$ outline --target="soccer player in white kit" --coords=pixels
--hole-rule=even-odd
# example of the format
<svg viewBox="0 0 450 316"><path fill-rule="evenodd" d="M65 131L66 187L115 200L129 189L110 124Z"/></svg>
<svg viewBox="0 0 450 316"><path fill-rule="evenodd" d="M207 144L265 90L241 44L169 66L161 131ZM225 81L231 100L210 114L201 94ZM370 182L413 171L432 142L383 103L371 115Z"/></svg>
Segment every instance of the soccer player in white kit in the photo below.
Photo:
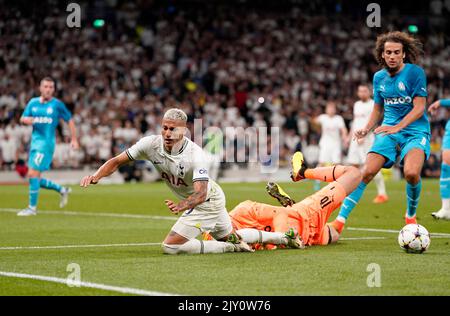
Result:
<svg viewBox="0 0 450 316"><path fill-rule="evenodd" d="M165 204L174 215L184 212L174 225L162 244L163 251L168 254L191 253L215 253L249 251L253 251L235 232L225 206L225 196L220 186L208 177L208 162L202 149L196 144L184 136L186 131L187 116L181 109L170 109L163 115L161 135L153 135L142 138L134 145L124 152L109 160L97 170L95 174L84 177L79 186L86 187L91 184L95 184L102 178L108 176L114 172L122 165L134 160L149 160L175 195L181 200L177 203L171 200L165 200ZM208 231L216 240L205 241L195 239L204 231Z"/></svg>
<svg viewBox="0 0 450 316"><path fill-rule="evenodd" d="M348 132L343 119L342 116L336 114L336 104L332 101L328 101L325 110L325 114L320 114L313 122L321 126L321 137L319 143L319 166L323 166L340 164L342 160L342 154L343 146L348 147ZM315 186L315 190L320 190L320 181L316 181Z"/></svg>
<svg viewBox="0 0 450 316"><path fill-rule="evenodd" d="M371 97L369 86L362 84L358 86L357 95L359 99L354 105L353 110L354 118L351 125L351 136L356 131L365 127L371 115L374 105L374 101ZM359 140L353 139L350 144L347 159L347 163L356 166L360 168L364 165L368 152L372 146L374 141L373 131L364 138ZM383 203L388 200L383 177L380 170L374 178L377 189L377 195L373 201L373 203Z"/></svg>

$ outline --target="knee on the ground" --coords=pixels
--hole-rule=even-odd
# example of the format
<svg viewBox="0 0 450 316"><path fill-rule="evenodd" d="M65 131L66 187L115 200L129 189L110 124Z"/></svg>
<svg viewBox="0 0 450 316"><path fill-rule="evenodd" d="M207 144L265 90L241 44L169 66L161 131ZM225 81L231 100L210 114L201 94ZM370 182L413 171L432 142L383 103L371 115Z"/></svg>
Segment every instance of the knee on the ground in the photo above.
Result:
<svg viewBox="0 0 450 316"><path fill-rule="evenodd" d="M168 254L172 255L179 254L180 252L180 244L172 244L162 243L161 246L162 249L164 254Z"/></svg>

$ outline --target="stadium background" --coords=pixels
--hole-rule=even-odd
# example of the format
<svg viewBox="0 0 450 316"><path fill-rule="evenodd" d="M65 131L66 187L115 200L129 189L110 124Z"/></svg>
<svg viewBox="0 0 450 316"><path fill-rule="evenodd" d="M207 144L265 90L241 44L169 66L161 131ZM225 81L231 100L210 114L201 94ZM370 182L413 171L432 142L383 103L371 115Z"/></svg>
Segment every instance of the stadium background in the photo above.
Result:
<svg viewBox="0 0 450 316"><path fill-rule="evenodd" d="M312 117L324 112L326 100L334 100L348 127L352 117L352 105L356 101L355 90L359 83L369 83L378 67L372 55L376 35L387 30L402 30L416 33L424 44L425 54L421 62L427 74L429 95L428 104L439 98L450 97L449 0L416 1L405 7L394 1L377 1L381 6L381 28L366 27L367 1L304 1L300 0L256 1L77 1L82 7L82 28L70 28L66 26L67 2L53 1L0 1L0 46L0 170L20 170L27 158L31 129L17 123L28 100L37 94L38 81L48 74L57 82L57 97L64 101L74 115L82 148L73 152L67 143L68 129L59 127L53 169L70 169L95 168L112 156L124 150L144 135L157 133L162 113L169 107L180 107L188 113L190 123L195 118L203 118L203 127L262 126L276 126L281 128L280 153L281 165L286 164L291 154L301 147L312 164L316 162L318 151L317 144L320 134L310 123ZM432 157L424 169L424 175L439 177L440 146L447 117L446 109L442 109L438 116L432 118ZM148 168L145 164L122 172L140 178L139 168ZM222 168L247 168L246 164L221 164Z"/></svg>

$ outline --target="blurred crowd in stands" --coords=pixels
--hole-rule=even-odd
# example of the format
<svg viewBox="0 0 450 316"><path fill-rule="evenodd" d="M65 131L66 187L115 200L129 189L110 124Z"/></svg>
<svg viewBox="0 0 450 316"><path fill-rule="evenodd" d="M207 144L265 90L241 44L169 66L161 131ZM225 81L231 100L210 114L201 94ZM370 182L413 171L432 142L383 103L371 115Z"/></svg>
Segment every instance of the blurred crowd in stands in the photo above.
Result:
<svg viewBox="0 0 450 316"><path fill-rule="evenodd" d="M262 1L218 1L214 4L204 1L111 1L80 2L83 14L81 28L67 28L65 6L53 1L32 3L20 1L0 12L0 169L13 169L19 160L26 163L31 129L17 124L28 99L37 95L40 78L48 75L56 79L57 95L73 113L82 149L78 151L71 150L67 140L68 130L64 126L58 129L56 149L52 168L81 168L85 166L97 166L112 156L124 150L144 135L159 133L159 123L163 112L170 107L180 107L188 113L190 122L200 118L205 127L280 127L279 155L281 164L286 163L293 151L302 148L313 165L317 161L320 132L311 126L311 118L323 113L326 101L334 100L348 127L352 119L352 106L356 100L356 88L361 83L371 83L373 74L379 69L372 55L377 34L389 30L406 30L411 23L418 26L418 36L424 44L425 53L421 63L427 73L429 104L437 99L450 96L450 37L447 32L450 1L433 0L415 12L406 14L394 6L382 11L382 28L367 28L365 7L350 8L338 1L280 1L284 6L274 8ZM441 144L448 112L444 109L432 119L432 158L423 172L430 176L438 175ZM104 18L104 26L96 28L92 23L94 18Z"/></svg>

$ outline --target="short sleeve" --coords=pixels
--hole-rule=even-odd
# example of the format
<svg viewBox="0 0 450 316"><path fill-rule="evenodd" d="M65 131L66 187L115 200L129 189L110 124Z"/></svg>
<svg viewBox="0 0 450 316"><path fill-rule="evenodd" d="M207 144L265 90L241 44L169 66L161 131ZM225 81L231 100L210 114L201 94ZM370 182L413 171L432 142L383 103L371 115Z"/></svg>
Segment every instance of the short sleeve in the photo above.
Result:
<svg viewBox="0 0 450 316"><path fill-rule="evenodd" d="M22 117L30 117L32 116L31 109L32 100L30 100L27 104L24 111L22 115Z"/></svg>
<svg viewBox="0 0 450 316"><path fill-rule="evenodd" d="M340 129L346 127L345 124L345 123L342 116L339 116L338 123Z"/></svg>
<svg viewBox="0 0 450 316"><path fill-rule="evenodd" d="M72 118L72 114L71 113L63 102L58 102L59 116L61 118L66 122L67 122Z"/></svg>
<svg viewBox="0 0 450 316"><path fill-rule="evenodd" d="M322 114L318 116L317 121L318 122L322 125L325 123L323 123L325 116L325 114Z"/></svg>
<svg viewBox="0 0 450 316"><path fill-rule="evenodd" d="M194 155L193 168L193 182L198 181L207 181L209 180L208 167L209 163L204 153L200 151L196 151L196 154Z"/></svg>
<svg viewBox="0 0 450 316"><path fill-rule="evenodd" d="M148 160L149 158L149 153L151 149L151 145L153 141L155 136L153 134L152 136L148 136L141 139L135 144L125 151L130 160Z"/></svg>
<svg viewBox="0 0 450 316"><path fill-rule="evenodd" d="M417 96L422 97L428 97L426 85L427 86L425 73L423 69L418 67L415 73L412 86L412 92L411 97L413 98Z"/></svg>
<svg viewBox="0 0 450 316"><path fill-rule="evenodd" d="M440 101L440 105L443 107L450 107L450 99L441 99Z"/></svg>
<svg viewBox="0 0 450 316"><path fill-rule="evenodd" d="M377 77L377 74L375 74L373 78L373 89L374 103L381 105L383 105L384 102L379 89L379 81Z"/></svg>

